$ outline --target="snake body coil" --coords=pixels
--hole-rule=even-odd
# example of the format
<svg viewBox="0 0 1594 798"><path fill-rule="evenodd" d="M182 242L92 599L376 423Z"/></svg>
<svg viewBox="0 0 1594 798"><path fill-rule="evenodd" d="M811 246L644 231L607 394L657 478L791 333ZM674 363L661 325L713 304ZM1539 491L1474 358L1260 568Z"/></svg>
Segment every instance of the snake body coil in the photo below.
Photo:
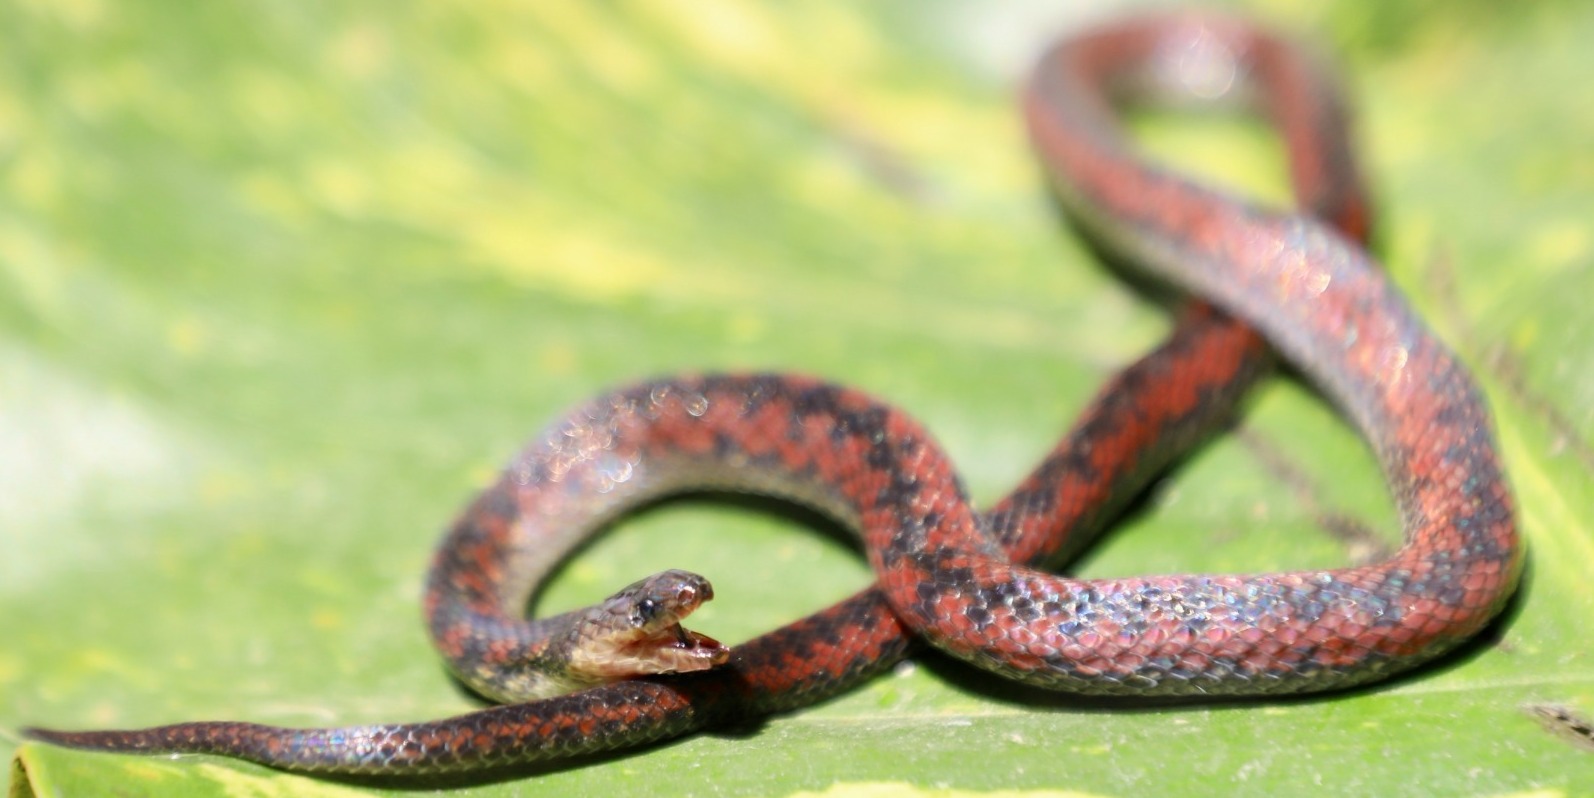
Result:
<svg viewBox="0 0 1594 798"><path fill-rule="evenodd" d="M735 718L797 708L851 688L907 655L915 634L977 665L1035 684L1088 693L1144 695L1264 694L1321 690L1366 682L1429 659L1476 633L1505 603L1522 565L1511 506L1480 394L1453 356L1422 325L1363 252L1368 218L1336 94L1306 58L1248 26L1221 18L1188 16L1129 21L1069 39L1047 54L1029 84L1024 107L1037 150L1069 212L1110 249L1254 327L1345 410L1374 447L1391 484L1406 531L1406 545L1387 562L1330 571L1074 580L1011 564L1052 562L1082 546L1147 479L1229 417L1238 398L1269 367L1269 351L1250 328L1195 300L1185 307L1168 342L1112 379L1068 436L1006 499L984 513L974 511L950 462L917 421L855 390L787 375L690 375L646 383L594 399L541 436L460 516L435 560L426 602L431 633L456 672L484 693L512 701L534 694L519 664L545 655L549 643L519 616L534 582L603 520L646 498L707 485L769 492L819 506L858 529L880 582L842 603L720 654L666 623L654 638L724 661L703 673L630 679L535 702L495 707L437 722L302 730L224 722L188 723L137 731L29 732L53 743L108 750L214 752L296 770L393 774L463 770L636 746ZM1254 92L1286 142L1300 213L1266 212L1146 164L1130 153L1110 108L1148 87L1180 90L1200 94Z"/></svg>

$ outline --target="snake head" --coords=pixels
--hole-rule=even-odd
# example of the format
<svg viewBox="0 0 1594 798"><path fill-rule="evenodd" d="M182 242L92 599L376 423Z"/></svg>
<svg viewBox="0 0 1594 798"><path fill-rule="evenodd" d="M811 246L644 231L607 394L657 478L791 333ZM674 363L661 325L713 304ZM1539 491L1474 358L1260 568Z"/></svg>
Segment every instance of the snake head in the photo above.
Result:
<svg viewBox="0 0 1594 798"><path fill-rule="evenodd" d="M704 576L681 570L666 570L628 586L600 604L580 644L571 650L570 669L596 681L608 681L645 675L702 671L728 662L729 649L711 637L683 628L680 621L713 596L712 586Z"/></svg>

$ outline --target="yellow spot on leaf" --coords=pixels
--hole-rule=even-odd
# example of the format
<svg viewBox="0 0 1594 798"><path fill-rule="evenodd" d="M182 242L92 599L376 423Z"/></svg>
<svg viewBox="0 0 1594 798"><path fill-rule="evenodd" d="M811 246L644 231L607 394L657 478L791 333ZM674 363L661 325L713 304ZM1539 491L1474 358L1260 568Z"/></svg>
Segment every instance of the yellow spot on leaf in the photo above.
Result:
<svg viewBox="0 0 1594 798"><path fill-rule="evenodd" d="M659 7L650 7L659 12L659 21L671 25L678 34L688 39L696 52L716 61L723 67L734 67L738 72L765 68L779 41L771 33L769 21L759 15L759 7L714 0L697 3L697 13L685 14Z"/></svg>
<svg viewBox="0 0 1594 798"><path fill-rule="evenodd" d="M1511 336L1514 348L1520 351L1531 351L1541 334L1541 329L1538 316L1527 316L1515 328Z"/></svg>
<svg viewBox="0 0 1594 798"><path fill-rule="evenodd" d="M345 625L343 615L335 610L327 608L318 608L312 611L310 618L310 624L316 629L329 631L341 629Z"/></svg>
<svg viewBox="0 0 1594 798"><path fill-rule="evenodd" d="M538 360L539 370L550 375L568 375L573 373L578 360L576 351L566 342L558 342L542 347L538 353Z"/></svg>
<svg viewBox="0 0 1594 798"><path fill-rule="evenodd" d="M472 484L484 486L492 483L499 475L501 468L496 465L490 466L483 465L472 468L468 473L468 478Z"/></svg>
<svg viewBox="0 0 1594 798"><path fill-rule="evenodd" d="M280 222L296 222L305 219L306 207L299 193L276 172L259 171L245 176L239 182L242 195L249 204Z"/></svg>
<svg viewBox="0 0 1594 798"><path fill-rule="evenodd" d="M220 786L221 794L237 798L354 798L370 794L365 790L358 790L321 780L281 773L259 774L252 772L244 772L227 766L206 763L198 765L197 770L208 780Z"/></svg>
<svg viewBox="0 0 1594 798"><path fill-rule="evenodd" d="M79 33L86 32L103 25L108 15L106 5L102 0L26 0L20 4L27 11L35 14L46 15L58 20Z"/></svg>
<svg viewBox="0 0 1594 798"><path fill-rule="evenodd" d="M1090 798L1099 794L1070 790L1043 789L1031 790L1005 790L985 791L945 788L929 788L902 782L839 782L822 791L802 791L789 794L794 798L973 798L977 795L981 798Z"/></svg>
<svg viewBox="0 0 1594 798"><path fill-rule="evenodd" d="M129 777L150 782L158 782L180 777L184 774L181 768L145 758L137 758L129 757L118 763L121 767L122 773Z"/></svg>
<svg viewBox="0 0 1594 798"><path fill-rule="evenodd" d="M370 204L374 188L367 178L366 172L357 165L341 161L329 161L312 164L309 169L309 178L312 195L323 204L336 212L348 215L364 213Z"/></svg>
<svg viewBox="0 0 1594 798"><path fill-rule="evenodd" d="M391 52L390 43L378 28L370 25L360 25L345 31L334 38L330 45L329 60L335 69L354 78L370 78L384 71L390 59Z"/></svg>
<svg viewBox="0 0 1594 798"><path fill-rule="evenodd" d="M168 325L167 334L168 344L178 353L187 356L192 356L203 350L206 338L202 325L196 320L191 318L177 319Z"/></svg>
<svg viewBox="0 0 1594 798"><path fill-rule="evenodd" d="M526 227L522 213L508 216L483 213L478 218L463 220L466 245L475 249L479 258L526 284L543 288L556 288L574 296L596 302L611 301L641 292L669 276L669 269L641 250L627 247L577 223L573 228L560 229L558 219L542 219L535 231Z"/></svg>
<svg viewBox="0 0 1594 798"><path fill-rule="evenodd" d="M239 479L236 475L224 473L207 473L200 481L198 487L198 495L205 504L213 506L239 494L241 488L250 483L245 480Z"/></svg>
<svg viewBox="0 0 1594 798"><path fill-rule="evenodd" d="M748 313L737 313L730 316L727 322L727 336L735 343L749 343L757 341L764 336L768 327L766 320L762 317Z"/></svg>
<svg viewBox="0 0 1594 798"><path fill-rule="evenodd" d="M580 3L541 4L538 9L543 24L560 32L570 45L582 54L580 61L582 67L613 89L628 92L638 92L659 73L652 57L635 38L622 35L608 19L593 13L594 6Z"/></svg>
<svg viewBox="0 0 1594 798"><path fill-rule="evenodd" d="M301 93L304 89L275 71L257 68L241 70L233 77L234 87L233 100L239 104L242 116L246 119L256 135L274 137L280 136L306 124L306 103Z"/></svg>
<svg viewBox="0 0 1594 798"><path fill-rule="evenodd" d="M10 176L6 182L13 197L26 205L38 208L47 208L53 206L60 194L60 174L54 166L51 157L17 159L10 167Z"/></svg>
<svg viewBox="0 0 1594 798"><path fill-rule="evenodd" d="M1586 258L1590 249L1590 233L1585 224L1578 222L1564 222L1540 228L1530 241L1531 256L1534 260L1564 263Z"/></svg>

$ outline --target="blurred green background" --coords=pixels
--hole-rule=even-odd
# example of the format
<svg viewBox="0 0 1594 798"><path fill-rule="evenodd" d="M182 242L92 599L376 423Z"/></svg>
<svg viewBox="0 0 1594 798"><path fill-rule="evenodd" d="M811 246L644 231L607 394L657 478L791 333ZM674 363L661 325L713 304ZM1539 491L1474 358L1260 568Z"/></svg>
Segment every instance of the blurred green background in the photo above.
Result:
<svg viewBox="0 0 1594 798"><path fill-rule="evenodd" d="M0 0L0 754L13 755L14 794L270 795L362 793L223 759L113 757L19 744L21 724L103 728L216 717L303 726L427 719L479 706L447 678L418 621L422 571L442 527L517 445L565 407L615 383L683 369L754 368L813 372L885 396L924 420L954 454L977 497L989 502L1026 472L1107 375L1158 340L1167 319L1101 268L1057 220L1026 148L1013 87L1045 40L1116 8L1033 2L829 3L184 3L159 0ZM1525 708L1551 702L1594 715L1594 670L1586 644L1594 557L1594 232L1593 6L1573 3L1243 4L1338 59L1355 100L1387 266L1436 328L1476 369L1494 407L1533 562L1523 597L1495 644L1391 686L1325 699L1136 711L1013 702L982 676L927 662L745 735L703 735L607 763L459 790L486 795L952 794L1053 789L1059 794L1589 794L1594 756L1541 727ZM1369 526L1393 541L1395 522L1373 463L1358 440L1306 388L1278 379L1262 390L1239 432L1204 450L1078 567L1085 575L1330 566L1364 554L1342 531ZM634 517L568 567L542 606L568 608L660 567L695 568L714 578L719 596L695 626L733 643L819 607L870 581L854 553L788 519L692 501ZM1158 155L1265 196L1283 196L1276 144L1250 123L1155 118L1139 127Z"/></svg>

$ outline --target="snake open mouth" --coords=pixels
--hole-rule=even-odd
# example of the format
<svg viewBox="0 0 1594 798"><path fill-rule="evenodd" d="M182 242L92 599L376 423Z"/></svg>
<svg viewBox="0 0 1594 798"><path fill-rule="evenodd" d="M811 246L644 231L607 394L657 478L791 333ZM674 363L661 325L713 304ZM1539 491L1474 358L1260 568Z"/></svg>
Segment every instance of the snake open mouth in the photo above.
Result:
<svg viewBox="0 0 1594 798"><path fill-rule="evenodd" d="M588 649L572 657L572 666L593 677L608 681L655 674L683 673L707 670L727 663L730 649L710 636L684 628L677 622L643 633L638 632L601 643L595 641Z"/></svg>
<svg viewBox="0 0 1594 798"><path fill-rule="evenodd" d="M646 663L646 668L637 667L635 672L676 673L705 670L724 664L729 658L729 649L714 638L685 628L676 623L658 633L641 638L619 648L619 652L638 663Z"/></svg>

